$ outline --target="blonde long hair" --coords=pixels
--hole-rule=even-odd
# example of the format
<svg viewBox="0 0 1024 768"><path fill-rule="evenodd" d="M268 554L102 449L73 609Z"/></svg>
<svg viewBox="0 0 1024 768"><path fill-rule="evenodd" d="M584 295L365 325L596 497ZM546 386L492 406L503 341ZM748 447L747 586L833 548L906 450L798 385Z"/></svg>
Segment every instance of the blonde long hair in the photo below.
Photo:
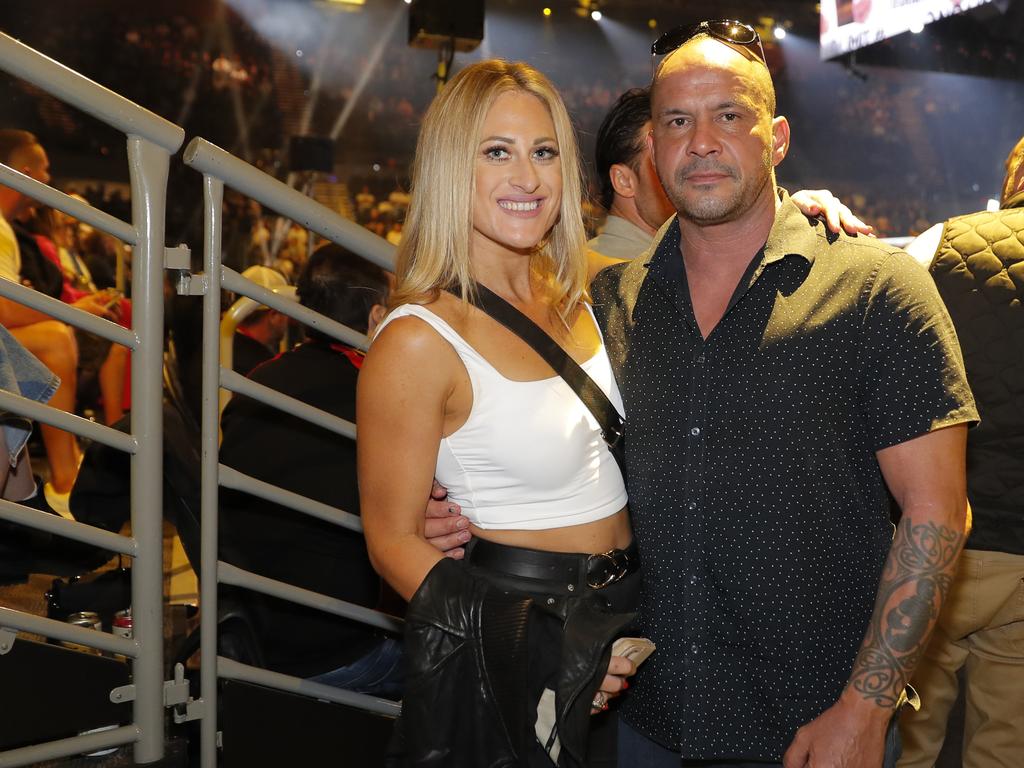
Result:
<svg viewBox="0 0 1024 768"><path fill-rule="evenodd" d="M546 238L539 244L531 258L531 266L549 286L553 308L565 322L585 293L587 280L586 241L581 210L583 184L578 148L572 124L562 99L546 76L526 63L491 59L470 65L458 73L435 98L426 112L418 140L412 174L412 199L397 256L397 285L390 302L392 307L407 303L427 303L448 287L465 298L471 293L473 282L469 258L475 185L474 170L478 139L486 114L499 94L511 91L529 92L543 102L551 115L559 148L562 176L561 213Z"/></svg>

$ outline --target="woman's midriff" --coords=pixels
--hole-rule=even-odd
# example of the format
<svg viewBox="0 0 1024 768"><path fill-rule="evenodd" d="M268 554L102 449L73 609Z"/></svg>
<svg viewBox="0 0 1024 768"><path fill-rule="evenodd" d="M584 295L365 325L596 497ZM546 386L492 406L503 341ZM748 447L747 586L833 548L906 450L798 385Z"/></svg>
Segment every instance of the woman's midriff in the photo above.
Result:
<svg viewBox="0 0 1024 768"><path fill-rule="evenodd" d="M472 525L470 529L473 536L501 544L555 552L598 553L614 549L626 548L632 540L632 536L627 507L615 514L590 523L544 530L506 530L484 529Z"/></svg>

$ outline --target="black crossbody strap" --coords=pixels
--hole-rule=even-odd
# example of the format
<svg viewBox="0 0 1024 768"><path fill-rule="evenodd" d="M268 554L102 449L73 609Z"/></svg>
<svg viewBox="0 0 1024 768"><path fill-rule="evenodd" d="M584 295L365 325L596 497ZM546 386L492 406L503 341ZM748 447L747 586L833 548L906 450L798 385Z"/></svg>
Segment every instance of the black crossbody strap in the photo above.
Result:
<svg viewBox="0 0 1024 768"><path fill-rule="evenodd" d="M474 292L470 293L469 300L477 307L518 336L537 352L570 387L590 411L600 426L604 440L614 452L619 447L624 431L624 421L606 394L581 367L542 329L523 313L482 284L476 283Z"/></svg>

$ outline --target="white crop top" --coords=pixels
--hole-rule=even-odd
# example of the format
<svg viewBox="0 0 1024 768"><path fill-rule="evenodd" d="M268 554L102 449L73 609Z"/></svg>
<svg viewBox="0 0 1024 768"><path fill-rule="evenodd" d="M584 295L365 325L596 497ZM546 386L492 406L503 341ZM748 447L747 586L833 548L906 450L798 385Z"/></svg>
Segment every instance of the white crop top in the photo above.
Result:
<svg viewBox="0 0 1024 768"><path fill-rule="evenodd" d="M380 328L398 317L414 316L428 323L455 349L464 364L472 384L473 402L467 422L440 443L435 476L470 521L479 528L539 530L589 523L614 514L625 505L627 498L621 473L602 438L596 419L560 376L525 382L506 379L444 320L423 306L408 303L391 312ZM596 354L582 366L623 414L623 406L603 341Z"/></svg>

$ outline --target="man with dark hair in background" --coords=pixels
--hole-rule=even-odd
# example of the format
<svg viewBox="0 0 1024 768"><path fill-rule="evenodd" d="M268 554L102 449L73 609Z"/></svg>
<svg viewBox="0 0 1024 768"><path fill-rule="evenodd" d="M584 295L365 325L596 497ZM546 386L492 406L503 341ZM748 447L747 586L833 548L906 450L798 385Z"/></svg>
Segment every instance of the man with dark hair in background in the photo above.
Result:
<svg viewBox="0 0 1024 768"><path fill-rule="evenodd" d="M241 493L223 491L220 508L222 557L233 564L299 587L367 607L377 607L382 584L370 564L362 535L282 506ZM220 461L236 470L350 513L359 514L355 441L332 431L237 394L223 413ZM256 616L266 664L273 670L360 692L397 698L400 692L400 643L362 624L288 602L244 592ZM363 353L312 328L306 328L307 341L253 369L250 379L343 419L354 421L356 382ZM387 272L332 243L315 251L296 284L300 304L363 333L371 333L384 314L389 287Z"/></svg>
<svg viewBox="0 0 1024 768"><path fill-rule="evenodd" d="M973 529L962 554L960 567L930 644L912 681L923 699L920 712L909 712L901 724L905 752L899 768L932 768L944 742L949 715L958 692L957 671L965 667L966 707L963 738L963 768L1011 767L1024 763L1024 313L1024 136L1008 155L1000 209L956 217L927 230L906 249L930 271L954 322L964 356L969 383L977 402L982 424L969 434L967 446L967 492L973 515Z"/></svg>
<svg viewBox="0 0 1024 768"><path fill-rule="evenodd" d="M649 88L634 88L623 93L603 120L597 134L595 157L596 172L600 183L600 201L608 214L600 234L588 242L589 249L611 258L630 259L647 250L655 233L675 212L658 179L646 141L651 128Z"/></svg>

